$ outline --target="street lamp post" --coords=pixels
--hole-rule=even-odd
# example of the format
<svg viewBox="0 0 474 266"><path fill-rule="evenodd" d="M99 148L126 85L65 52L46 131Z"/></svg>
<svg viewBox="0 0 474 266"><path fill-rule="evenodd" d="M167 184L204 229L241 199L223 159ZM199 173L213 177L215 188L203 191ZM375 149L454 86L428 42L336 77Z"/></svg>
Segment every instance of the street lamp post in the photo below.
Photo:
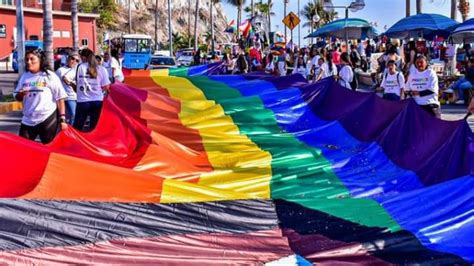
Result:
<svg viewBox="0 0 474 266"><path fill-rule="evenodd" d="M284 0L284 17L288 16L287 15L287 5L289 1L290 0ZM287 29L288 28L284 27L284 32L285 38L284 36L285 40L285 46L287 42Z"/></svg>
<svg viewBox="0 0 474 266"><path fill-rule="evenodd" d="M349 8L352 12L356 12L363 9L365 6L364 0L355 0L352 2L347 6L334 6L332 2L332 0L323 0L323 7L326 12L331 12L336 8L341 8L345 9L345 19L347 20L349 17ZM348 51L348 34L346 29L345 32L345 41Z"/></svg>

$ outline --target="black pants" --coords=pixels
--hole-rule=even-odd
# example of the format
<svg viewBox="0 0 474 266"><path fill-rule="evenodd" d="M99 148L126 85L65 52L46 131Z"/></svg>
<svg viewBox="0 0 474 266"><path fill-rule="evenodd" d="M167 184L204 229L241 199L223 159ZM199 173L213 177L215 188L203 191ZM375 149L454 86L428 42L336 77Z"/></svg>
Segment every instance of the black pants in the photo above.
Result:
<svg viewBox="0 0 474 266"><path fill-rule="evenodd" d="M435 104L431 104L427 105L420 105L423 109L432 115L438 118L441 118L441 114L439 108L439 106Z"/></svg>
<svg viewBox="0 0 474 266"><path fill-rule="evenodd" d="M102 101L93 101L89 102L85 102L77 103L76 108L76 116L74 122L73 127L83 132L84 126L88 116L90 117L89 131L92 131L96 126L98 122L100 115L102 107Z"/></svg>
<svg viewBox="0 0 474 266"><path fill-rule="evenodd" d="M50 143L56 135L58 130L58 115L56 110L54 113L41 123L35 126L29 126L22 123L19 132L19 136L32 140L35 140L39 134L41 142L44 144Z"/></svg>

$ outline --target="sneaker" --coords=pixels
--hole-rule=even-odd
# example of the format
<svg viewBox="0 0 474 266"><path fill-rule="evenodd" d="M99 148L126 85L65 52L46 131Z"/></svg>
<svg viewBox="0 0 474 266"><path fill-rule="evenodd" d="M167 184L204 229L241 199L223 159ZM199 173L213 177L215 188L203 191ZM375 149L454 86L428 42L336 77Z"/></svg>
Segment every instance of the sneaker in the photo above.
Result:
<svg viewBox="0 0 474 266"><path fill-rule="evenodd" d="M454 103L457 104L464 104L464 100L458 100Z"/></svg>

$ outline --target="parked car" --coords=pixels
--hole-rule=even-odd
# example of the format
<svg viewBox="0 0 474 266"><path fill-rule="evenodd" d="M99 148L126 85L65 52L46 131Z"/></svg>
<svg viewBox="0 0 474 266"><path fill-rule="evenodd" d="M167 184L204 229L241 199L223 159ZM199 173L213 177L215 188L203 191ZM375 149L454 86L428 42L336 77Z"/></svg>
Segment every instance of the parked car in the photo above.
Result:
<svg viewBox="0 0 474 266"><path fill-rule="evenodd" d="M152 56L149 63L147 64L146 69L149 70L158 69L162 69L177 68L177 65L175 60L174 57L166 56Z"/></svg>
<svg viewBox="0 0 474 266"><path fill-rule="evenodd" d="M180 56L177 58L177 62L178 66L190 66L193 62L193 52L191 51L183 51Z"/></svg>

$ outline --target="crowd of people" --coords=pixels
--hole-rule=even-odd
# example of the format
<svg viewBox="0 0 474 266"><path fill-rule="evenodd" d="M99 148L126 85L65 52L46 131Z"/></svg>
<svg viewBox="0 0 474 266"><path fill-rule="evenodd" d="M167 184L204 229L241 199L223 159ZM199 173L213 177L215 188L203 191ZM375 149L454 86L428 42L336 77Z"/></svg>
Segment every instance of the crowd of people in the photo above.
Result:
<svg viewBox="0 0 474 266"><path fill-rule="evenodd" d="M80 53L72 52L68 55L65 65L60 67L55 73L46 62L45 53L40 49L26 51L25 60L25 72L20 78L13 95L17 101L23 102L23 115L19 135L28 139L35 140L38 136L43 144L51 142L59 130L64 130L70 125L81 131L92 131L98 123L103 101L109 90L109 85L116 81L123 81L123 75L118 56L118 51L105 52L103 57L95 55L90 49L83 49Z"/></svg>
<svg viewBox="0 0 474 266"><path fill-rule="evenodd" d="M425 110L433 116L440 117L439 84L437 73L429 67L429 58L431 54L428 49L420 51L412 41L405 48L389 41L384 42L358 41L351 44L347 50L341 43L317 45L301 48L293 47L262 50L258 42L249 49L239 48L224 52L222 59L215 55L207 63L222 62L224 74L242 74L259 71L278 76L298 74L305 78L311 83L330 77L334 78L342 87L355 91L359 85L355 68L365 71L371 67L370 56L377 52L382 53L377 59L377 73L373 75L376 90L385 100L396 101L411 97ZM88 49L70 53L65 64L54 72L46 65L44 52L37 49L26 52L26 71L21 77L14 93L16 99L24 103L24 111L19 135L34 140L38 135L43 143L48 143L54 138L58 128L63 129L70 125L79 130L92 130L96 127L102 107L102 103L111 83L124 80L118 50L106 51L101 57ZM448 90L457 91L460 96L466 88L472 88L474 79L474 59L468 59L464 77L453 84ZM195 53L194 62L195 66L204 63L200 50ZM474 112L474 102L467 109Z"/></svg>
<svg viewBox="0 0 474 266"><path fill-rule="evenodd" d="M291 48L276 50L267 49L262 51L258 44L246 50L241 48L240 52L223 54L224 74L243 74L255 71L261 71L278 76L284 76L292 74L300 74L310 82L316 82L322 79L330 77L335 78L340 85L348 89L355 90L359 87L357 75L355 69L365 72L371 67L370 56L375 53L381 53L377 60L377 73L373 75L374 87L376 91L383 95L384 99L395 101L411 97L424 109L434 116L440 117L440 103L438 99L439 91L438 78L436 72L429 68L429 50L419 50L412 41L405 47L395 44L388 40L382 40L375 42L370 40L364 41L359 40L349 45L349 50L340 43L326 44L300 48Z"/></svg>

